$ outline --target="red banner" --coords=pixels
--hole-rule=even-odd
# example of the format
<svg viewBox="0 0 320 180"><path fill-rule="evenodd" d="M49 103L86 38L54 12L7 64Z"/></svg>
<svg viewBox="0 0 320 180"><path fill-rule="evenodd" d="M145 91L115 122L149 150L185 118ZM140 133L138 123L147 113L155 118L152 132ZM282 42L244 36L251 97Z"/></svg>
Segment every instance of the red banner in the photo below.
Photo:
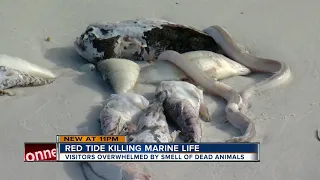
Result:
<svg viewBox="0 0 320 180"><path fill-rule="evenodd" d="M45 161L56 161L56 144L54 143L25 143L24 161L26 162Z"/></svg>

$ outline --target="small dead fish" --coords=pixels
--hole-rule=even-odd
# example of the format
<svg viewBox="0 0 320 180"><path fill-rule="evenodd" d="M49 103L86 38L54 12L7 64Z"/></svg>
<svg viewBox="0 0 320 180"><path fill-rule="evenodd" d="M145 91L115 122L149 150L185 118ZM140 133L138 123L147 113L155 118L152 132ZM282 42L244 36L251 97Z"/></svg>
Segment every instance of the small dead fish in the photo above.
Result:
<svg viewBox="0 0 320 180"><path fill-rule="evenodd" d="M87 27L85 32L80 35L76 40L74 44L77 52L80 55L88 61L92 63L96 63L101 60L112 58L123 58L133 60L139 60L152 61L156 60L158 55L165 50L174 50L181 53L200 50L205 50L215 52L219 52L219 47L213 38L209 36L205 33L191 27L163 20L153 19L141 18L134 20L127 20L113 23L111 22L92 24Z"/></svg>
<svg viewBox="0 0 320 180"><path fill-rule="evenodd" d="M135 85L139 76L140 69L139 65L132 61L124 59L111 58L111 59L104 60L99 62L97 66L97 67L101 74L103 79L113 88L114 92L118 94L123 93L125 93L132 89Z"/></svg>
<svg viewBox="0 0 320 180"><path fill-rule="evenodd" d="M4 66L0 66L0 94L3 95L10 95L10 96L14 95L14 94L4 89L7 89L15 87L40 86L52 83L55 79L53 78L48 78L50 79L36 77L32 75Z"/></svg>
<svg viewBox="0 0 320 180"><path fill-rule="evenodd" d="M161 143L174 142L179 132L180 131L175 131L170 134L168 125L163 110L163 102L159 101L155 101L148 106L140 116L138 121L137 130L135 133L129 136L129 142L134 143L132 142L147 143Z"/></svg>
<svg viewBox="0 0 320 180"><path fill-rule="evenodd" d="M149 101L141 95L132 93L124 93L122 94L114 94L110 95L108 99L104 103L104 107L100 114L100 118L101 130L103 135L124 135L131 131L135 131L134 126L143 110L149 105Z"/></svg>

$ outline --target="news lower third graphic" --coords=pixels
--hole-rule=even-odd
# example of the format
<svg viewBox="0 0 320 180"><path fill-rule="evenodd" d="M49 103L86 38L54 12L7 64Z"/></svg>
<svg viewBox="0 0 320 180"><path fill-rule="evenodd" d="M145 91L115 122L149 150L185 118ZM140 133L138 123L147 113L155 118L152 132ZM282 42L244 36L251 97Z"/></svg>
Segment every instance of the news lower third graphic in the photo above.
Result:
<svg viewBox="0 0 320 180"><path fill-rule="evenodd" d="M58 135L55 143L25 143L25 154L24 159L26 162L43 161L67 161L71 162L84 161L127 162L138 162L142 161L155 162L203 162L224 161L241 162L245 161L250 162L260 162L260 143L156 143L126 143L126 136L66 136Z"/></svg>
<svg viewBox="0 0 320 180"><path fill-rule="evenodd" d="M25 151L24 160L25 162L42 161L56 161L56 143L25 143Z"/></svg>

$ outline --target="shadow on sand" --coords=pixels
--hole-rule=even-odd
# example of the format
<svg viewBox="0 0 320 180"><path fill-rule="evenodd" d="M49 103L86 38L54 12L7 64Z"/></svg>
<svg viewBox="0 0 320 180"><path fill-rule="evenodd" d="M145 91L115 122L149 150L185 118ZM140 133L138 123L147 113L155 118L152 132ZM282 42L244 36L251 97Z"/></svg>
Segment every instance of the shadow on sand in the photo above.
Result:
<svg viewBox="0 0 320 180"><path fill-rule="evenodd" d="M106 84L101 77L100 73L95 71L91 72L81 72L81 66L88 63L88 62L78 55L73 47L64 47L62 48L56 48L48 49L45 54L45 58L51 61L56 64L58 73L60 77L72 77L72 81L77 84L93 90L99 93L105 98L109 96L111 92L110 87ZM86 117L86 121L83 122L77 126L78 134L87 135L100 135L100 125L98 120L102 108L102 104L92 106L90 111ZM76 180L85 180L80 164L81 163L69 162L64 162L63 167L66 172L71 179Z"/></svg>
<svg viewBox="0 0 320 180"><path fill-rule="evenodd" d="M81 67L82 65L90 63L85 60L79 55L78 54L73 47L64 47L62 48L56 48L48 49L45 54L45 58L56 64L56 66L59 68L55 71L58 71L59 75L60 76L64 77L65 76L69 76L76 77L72 80L77 84L83 86L85 86L93 90L103 94L107 93L110 88L107 84L107 83L103 81L101 76L99 72L95 71L91 72L81 72Z"/></svg>

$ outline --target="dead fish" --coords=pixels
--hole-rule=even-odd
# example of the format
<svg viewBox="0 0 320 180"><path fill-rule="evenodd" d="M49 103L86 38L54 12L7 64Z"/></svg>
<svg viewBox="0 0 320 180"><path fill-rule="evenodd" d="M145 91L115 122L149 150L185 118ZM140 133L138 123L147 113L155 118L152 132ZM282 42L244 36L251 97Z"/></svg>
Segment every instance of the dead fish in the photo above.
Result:
<svg viewBox="0 0 320 180"><path fill-rule="evenodd" d="M113 58L123 58L133 60L155 61L160 53L166 50L174 50L181 53L185 53L186 59L190 61L195 61L197 66L209 76L216 79L222 79L237 75L246 75L250 73L249 69L233 61L222 55L215 53L224 53L212 37L201 31L188 26L183 25L163 20L141 18L134 20L129 20L112 23L112 22L91 24L81 36L77 38L74 44L77 52L84 58L91 63L96 64L102 60ZM175 80L191 80L185 73L175 66L166 62L159 62L145 68L142 68L139 76L138 83L149 84L157 84L162 81Z"/></svg>
<svg viewBox="0 0 320 180"><path fill-rule="evenodd" d="M233 76L242 75L247 75L251 73L250 69L226 57L226 56L209 51L193 51L192 52L188 52L182 54L185 58L186 63L192 63L196 66L194 67L205 73L207 76L217 80L225 79ZM139 83L152 84L157 84L163 81L171 81L186 80L190 81L190 77L189 77L179 68L175 65L169 62L165 61L157 61L152 64L141 69L140 74L138 81Z"/></svg>
<svg viewBox="0 0 320 180"><path fill-rule="evenodd" d="M0 66L0 94L3 95L8 95L12 96L14 95L12 92L5 90L10 88L17 87L36 86L44 85L52 83L55 80L52 78L47 79L45 78L35 77L35 76L25 73L22 72L18 70L10 68L6 66Z"/></svg>
<svg viewBox="0 0 320 180"><path fill-rule="evenodd" d="M124 93L130 91L134 87L136 83L145 84L158 84L162 81L177 81L182 80L192 82L192 79L187 76L188 75L175 65L169 62L165 61L158 61L148 66L144 67L140 70L139 65L133 61L125 59L110 58L112 59L102 60L98 62L98 68L101 73L104 80L113 88L115 93ZM246 75L250 73L250 69L236 62L231 60L224 56L213 52L207 51L194 51L192 52L184 53L186 63L193 63L196 69L197 68L207 75L207 76L217 80L224 79L232 76L241 75Z"/></svg>
<svg viewBox="0 0 320 180"><path fill-rule="evenodd" d="M103 135L126 135L127 132L135 131L134 126L140 115L145 108L149 106L149 101L141 95L133 93L125 93L121 94L114 94L110 95L108 99L104 103L104 107L100 114L100 118L101 130Z"/></svg>
<svg viewBox="0 0 320 180"><path fill-rule="evenodd" d="M164 115L163 108L163 101L155 101L148 106L140 116L138 121L137 128L136 132L130 135L128 138L131 143L137 142L142 143L163 143L174 142L176 138L179 133L179 131L173 131L171 135L170 133L168 124L166 120L166 116Z"/></svg>
<svg viewBox="0 0 320 180"><path fill-rule="evenodd" d="M191 103L192 107L194 107L196 111L201 117L204 121L209 121L210 119L209 111L203 99L203 90L200 89L194 85L190 83L182 81L162 81L158 86L155 92L156 94L160 92L166 91L168 95L166 96L173 96L181 100L186 99Z"/></svg>
<svg viewBox="0 0 320 180"><path fill-rule="evenodd" d="M167 95L163 103L164 111L167 118L172 120L176 124L177 124L183 135L184 140L190 142L201 142L202 131L201 126L199 119L199 113L203 115L204 119L209 120L209 112L206 106L203 101L203 92L195 86L187 82L179 81L164 81L160 83L160 86L156 89L156 93L165 91Z"/></svg>
<svg viewBox="0 0 320 180"><path fill-rule="evenodd" d="M246 75L250 74L251 70L245 66L235 61L234 61L223 55L209 51L194 51L190 52L184 53L182 55L184 56L186 60L196 65L195 69L196 68L199 68L199 70L203 71L207 76L217 80L220 80L228 78L233 76Z"/></svg>
<svg viewBox="0 0 320 180"><path fill-rule="evenodd" d="M182 99L172 96L166 99L164 103L164 110L167 117L168 117L177 124L181 131L183 136L184 141L190 142L194 142L198 143L201 142L202 132L201 125L200 123L198 114L195 109L187 99Z"/></svg>
<svg viewBox="0 0 320 180"><path fill-rule="evenodd" d="M111 59L104 60L99 62L97 66L97 67L101 74L103 79L113 88L114 92L118 94L121 93L125 93L132 89L135 85L139 76L140 69L139 65L132 61L124 59L111 58Z"/></svg>
<svg viewBox="0 0 320 180"><path fill-rule="evenodd" d="M98 180L96 179L103 180L152 180L151 175L146 172L141 168L140 168L138 163L130 162L81 162L81 168L82 170L86 180Z"/></svg>
<svg viewBox="0 0 320 180"><path fill-rule="evenodd" d="M159 54L165 50L174 50L181 53L200 50L205 50L215 52L219 52L219 47L213 38L209 36L205 33L191 27L163 20L155 19L140 18L135 20L128 20L117 22L109 22L92 24L87 27L84 33L77 37L74 44L78 54L88 61L95 64L100 60L112 58L123 58L133 60L139 60L152 61L156 60Z"/></svg>

